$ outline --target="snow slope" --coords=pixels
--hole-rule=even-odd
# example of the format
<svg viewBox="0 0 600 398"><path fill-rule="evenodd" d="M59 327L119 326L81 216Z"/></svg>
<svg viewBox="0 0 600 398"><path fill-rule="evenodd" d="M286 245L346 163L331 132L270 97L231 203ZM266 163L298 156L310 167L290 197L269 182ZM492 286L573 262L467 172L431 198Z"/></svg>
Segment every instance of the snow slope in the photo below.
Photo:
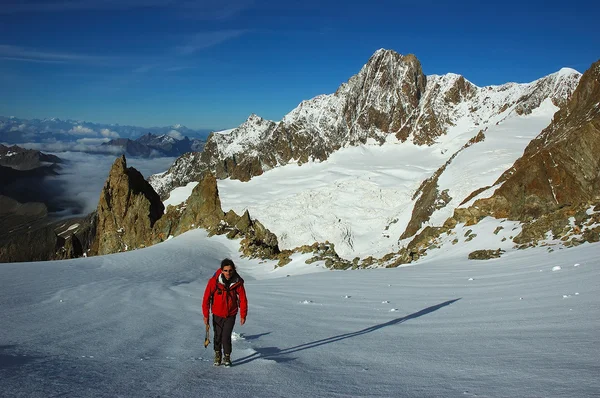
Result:
<svg viewBox="0 0 600 398"><path fill-rule="evenodd" d="M299 256L283 268L273 269L273 263L238 258L236 242L220 237L207 238L204 231L196 230L152 247L120 254L56 262L0 264L0 389L2 397L43 397L56 396L91 397L232 397L472 397L592 397L599 392L600 272L599 243L551 252L541 248L508 253L500 259L481 262L466 260L466 247L459 245L437 257L432 255L410 267L353 271L327 271L319 264L306 265ZM223 256L232 256L245 280L250 304L247 325L236 324L232 369L212 367L212 349L204 349L201 299L206 282Z"/></svg>

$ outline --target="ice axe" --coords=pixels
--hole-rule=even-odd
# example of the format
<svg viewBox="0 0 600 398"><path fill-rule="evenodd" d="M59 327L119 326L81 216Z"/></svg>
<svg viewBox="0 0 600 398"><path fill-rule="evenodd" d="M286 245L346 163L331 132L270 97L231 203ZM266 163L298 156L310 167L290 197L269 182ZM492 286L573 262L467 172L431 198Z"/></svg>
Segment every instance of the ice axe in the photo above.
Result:
<svg viewBox="0 0 600 398"><path fill-rule="evenodd" d="M204 347L207 348L210 343L209 336L209 331L210 327L209 324L206 324L206 332L204 344Z"/></svg>

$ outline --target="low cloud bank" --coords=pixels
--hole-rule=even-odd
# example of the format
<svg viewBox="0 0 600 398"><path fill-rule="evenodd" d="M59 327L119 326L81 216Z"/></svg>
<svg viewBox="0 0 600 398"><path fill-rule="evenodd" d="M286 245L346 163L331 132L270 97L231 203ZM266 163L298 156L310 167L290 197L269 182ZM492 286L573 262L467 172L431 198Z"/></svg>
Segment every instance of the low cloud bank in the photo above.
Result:
<svg viewBox="0 0 600 398"><path fill-rule="evenodd" d="M114 155L92 154L77 152L59 152L53 154L69 162L64 166L60 175L46 178L50 185L59 188L59 192L51 193L57 195L59 201L65 204L66 208L57 215L62 216L84 216L95 210L97 206L101 191L108 176L110 169L116 158ZM162 157L149 159L127 158L128 167L134 167L146 178L153 174L165 171L172 165L176 158L172 157Z"/></svg>

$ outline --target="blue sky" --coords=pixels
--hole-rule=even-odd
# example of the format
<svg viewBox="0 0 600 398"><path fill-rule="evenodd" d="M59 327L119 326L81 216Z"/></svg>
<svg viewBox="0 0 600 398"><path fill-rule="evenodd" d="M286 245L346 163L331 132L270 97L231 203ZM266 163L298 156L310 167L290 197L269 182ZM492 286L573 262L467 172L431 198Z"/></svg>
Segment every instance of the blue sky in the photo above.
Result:
<svg viewBox="0 0 600 398"><path fill-rule="evenodd" d="M565 67L584 71L600 57L600 4L577 0L566 2L509 0L491 5L484 1L447 2L430 0L412 1L352 1L307 0L301 1L201 0L0 0L0 115L27 118L55 117L144 126L164 126L180 123L192 128L218 129L236 127L252 113L278 121L303 100L333 92L359 70L378 48L392 49L402 54L414 53L420 61L425 74L458 73L480 86L510 82L529 82Z"/></svg>

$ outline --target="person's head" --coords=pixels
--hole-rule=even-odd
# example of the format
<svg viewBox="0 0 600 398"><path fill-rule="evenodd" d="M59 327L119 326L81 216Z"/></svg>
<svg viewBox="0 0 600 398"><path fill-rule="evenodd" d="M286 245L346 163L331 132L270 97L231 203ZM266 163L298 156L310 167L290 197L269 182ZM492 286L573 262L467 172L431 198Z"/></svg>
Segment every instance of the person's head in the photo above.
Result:
<svg viewBox="0 0 600 398"><path fill-rule="evenodd" d="M231 259L227 258L226 258L222 260L220 268L222 272L226 279L230 279L236 272L236 268L234 263Z"/></svg>

